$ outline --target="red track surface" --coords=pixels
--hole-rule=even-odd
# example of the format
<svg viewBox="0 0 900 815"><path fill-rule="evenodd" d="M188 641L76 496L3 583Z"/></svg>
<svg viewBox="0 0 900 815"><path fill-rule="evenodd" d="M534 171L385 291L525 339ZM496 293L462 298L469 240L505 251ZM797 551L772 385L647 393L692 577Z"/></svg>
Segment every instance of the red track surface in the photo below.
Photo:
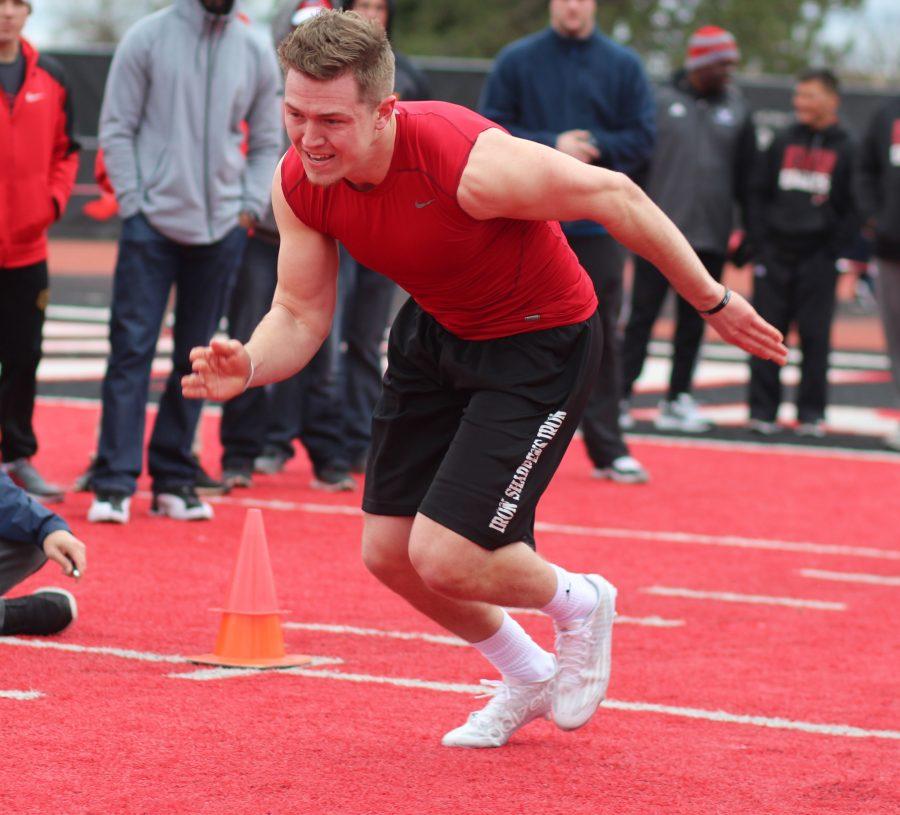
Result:
<svg viewBox="0 0 900 815"><path fill-rule="evenodd" d="M612 703L577 733L562 733L545 721L529 725L498 751L458 751L440 747L440 736L482 703L456 691L270 673L194 682L168 675L198 670L189 664L146 661L148 654L182 656L210 650L219 619L206 610L225 598L247 500L293 502L264 510L279 598L289 620L395 631L442 633L367 576L357 555L361 518L338 510L358 505L358 497L325 496L308 488L309 464L297 458L284 474L217 504L213 523L190 525L147 517L147 498L136 498L127 528L86 525L87 496L70 496L63 511L90 548L89 572L76 588L81 614L75 626L50 643L135 650L145 659L0 643L0 690L37 690L44 697L24 701L0 698L4 758L0 765L0 813L493 813L895 813L900 809L899 732L897 586L825 581L801 576L800 568L891 576L900 573L900 469L887 460L644 445L637 449L654 476L647 487L621 487L592 481L577 441L541 507L543 524L713 536L707 543L555 529L539 534L540 552L572 569L600 571L618 585L620 615L684 621L677 627L616 626ZM288 650L344 660L317 670L444 683L475 683L491 669L470 649L416 640L287 629ZM96 409L41 405L37 422L46 454L38 462L49 475L68 482L85 462L95 433ZM889 732L857 738L616 707L625 701ZM845 603L843 611L660 596L643 590L656 586ZM865 548L869 557L828 551L767 549L759 540ZM522 623L548 646L552 630L543 618L522 616ZM22 588L62 583L50 565ZM214 419L206 419L208 464L216 459ZM753 539L743 548L720 536Z"/></svg>

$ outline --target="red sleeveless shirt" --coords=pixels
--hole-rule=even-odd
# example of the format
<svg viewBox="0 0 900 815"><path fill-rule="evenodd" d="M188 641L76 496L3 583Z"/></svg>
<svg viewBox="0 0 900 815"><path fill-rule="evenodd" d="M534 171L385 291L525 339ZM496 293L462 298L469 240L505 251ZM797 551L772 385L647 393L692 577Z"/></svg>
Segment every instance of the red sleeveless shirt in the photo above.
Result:
<svg viewBox="0 0 900 815"><path fill-rule="evenodd" d="M463 107L443 102L411 102L397 104L395 150L386 178L372 190L358 191L344 181L326 187L313 185L306 177L299 154L291 147L282 164L282 187L287 203L303 224L340 241L358 262L394 280L448 331L467 340L484 340L572 324L589 318L597 306L593 285L578 262L557 222L528 221L502 218L479 221L467 215L457 202L457 189L476 137L496 124Z"/></svg>

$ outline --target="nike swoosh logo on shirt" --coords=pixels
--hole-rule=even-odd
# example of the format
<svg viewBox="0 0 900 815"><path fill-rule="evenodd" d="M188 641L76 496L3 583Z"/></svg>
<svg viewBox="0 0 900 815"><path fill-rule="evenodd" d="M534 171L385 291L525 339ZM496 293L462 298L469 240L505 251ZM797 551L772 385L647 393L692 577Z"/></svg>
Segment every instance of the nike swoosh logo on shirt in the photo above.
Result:
<svg viewBox="0 0 900 815"><path fill-rule="evenodd" d="M436 200L433 198L426 201L421 201L423 202L417 201L415 203L415 207L419 209L426 207L433 203Z"/></svg>
<svg viewBox="0 0 900 815"><path fill-rule="evenodd" d="M40 92L25 92L25 102L29 103L38 101L44 97L44 94Z"/></svg>

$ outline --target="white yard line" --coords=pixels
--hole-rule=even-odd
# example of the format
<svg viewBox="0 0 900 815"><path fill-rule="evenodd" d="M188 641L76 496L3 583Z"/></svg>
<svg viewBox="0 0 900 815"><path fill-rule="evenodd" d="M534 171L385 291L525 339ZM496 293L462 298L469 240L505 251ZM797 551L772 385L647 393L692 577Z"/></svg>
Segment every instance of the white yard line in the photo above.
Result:
<svg viewBox="0 0 900 815"><path fill-rule="evenodd" d="M287 629L301 630L384 638L412 641L421 641L436 644L467 647L469 643L458 637L420 632L409 632L377 629L333 624L307 623L296 622L284 622L283 627Z"/></svg>
<svg viewBox="0 0 900 815"><path fill-rule="evenodd" d="M651 713L740 725L800 731L813 734L852 738L872 738L900 740L900 731L866 729L850 725L807 722L778 717L738 714L723 711L606 699L602 707L613 710ZM310 668L294 668L266 672L243 669L224 669L212 668L186 673L168 675L184 679L214 679L273 673L364 684L376 684L449 693L478 694L484 692L484 686L478 685L400 677L392 677ZM7 637L0 637L0 645L11 645L81 653L98 654L148 662L184 664L190 662L186 657L118 648L89 646Z"/></svg>
<svg viewBox="0 0 900 815"><path fill-rule="evenodd" d="M802 569L798 571L802 576L815 579L842 582L876 585L893 586L900 586L900 576L889 576L855 573L835 572L812 569Z"/></svg>
<svg viewBox="0 0 900 815"><path fill-rule="evenodd" d="M615 538L627 540L642 540L680 544L693 544L774 551L779 551L892 560L900 560L900 551L884 550L875 548L751 538L727 535L711 535L692 533L584 526L536 522L535 530L582 537ZM237 498L229 496L207 498L213 503L237 506L253 507L283 511L296 511L320 514L362 516L362 511L357 506L339 505L326 505L287 501L270 501L251 498Z"/></svg>
<svg viewBox="0 0 900 815"><path fill-rule="evenodd" d="M82 654L89 654L111 656L130 660L157 663L169 663L180 664L189 663L188 659L182 656L161 654L106 646L86 646L49 640L33 639L26 639L5 636L0 638L0 645L8 645L38 649L54 650Z"/></svg>
<svg viewBox="0 0 900 815"><path fill-rule="evenodd" d="M620 614L616 614L614 621L617 624L621 624L662 628L681 627L685 625L685 621L680 619L668 619L657 616L639 617L634 617ZM538 609L518 608L507 608L506 610L513 615L529 615L547 617L544 613Z"/></svg>
<svg viewBox="0 0 900 815"><path fill-rule="evenodd" d="M98 323L108 323L110 316L110 309L106 307L93 307L52 304L46 308L46 315L48 320L65 320Z"/></svg>
<svg viewBox="0 0 900 815"><path fill-rule="evenodd" d="M29 690L31 691L9 690L0 690L0 699L9 699L19 701L26 701L41 698L45 695L39 691Z"/></svg>
<svg viewBox="0 0 900 815"><path fill-rule="evenodd" d="M256 675L273 671L281 673L292 673L296 668L276 668L270 669L248 668L213 667L209 668L201 668L194 671L184 672L176 672L168 674L168 678L174 678L198 681L211 681L215 680L237 678ZM343 664L344 659L333 657L312 657L306 668L314 668L318 666Z"/></svg>
<svg viewBox="0 0 900 815"><path fill-rule="evenodd" d="M811 445L785 444L764 440L758 442L721 440L709 438L684 438L634 433L627 433L629 441L665 447L685 447L689 448L734 451L761 454L781 454L847 460L895 463L900 463L900 456L896 453L885 451L858 450L849 448L831 447L820 447Z"/></svg>
<svg viewBox="0 0 900 815"><path fill-rule="evenodd" d="M795 608L807 608L832 611L846 611L846 604L838 602L824 601L785 597L741 594L729 592L709 591L701 591L689 589L657 586L639 589L645 593L660 596L676 597L692 599L754 604L783 606Z"/></svg>

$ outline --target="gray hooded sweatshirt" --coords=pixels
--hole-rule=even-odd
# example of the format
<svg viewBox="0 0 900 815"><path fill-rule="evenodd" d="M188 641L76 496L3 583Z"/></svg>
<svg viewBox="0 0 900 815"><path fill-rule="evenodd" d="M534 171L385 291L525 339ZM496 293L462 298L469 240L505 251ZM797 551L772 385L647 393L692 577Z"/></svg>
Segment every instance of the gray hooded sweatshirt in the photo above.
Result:
<svg viewBox="0 0 900 815"><path fill-rule="evenodd" d="M280 73L270 44L237 16L236 8L226 15L208 14L198 0L175 0L173 5L140 20L127 31L117 49L108 76L100 120L100 141L108 173L124 219L141 212L157 230L175 242L198 246L218 241L235 226L239 212L246 211L259 218L266 208L274 169L281 154ZM244 120L249 128L248 155L241 153Z"/></svg>

